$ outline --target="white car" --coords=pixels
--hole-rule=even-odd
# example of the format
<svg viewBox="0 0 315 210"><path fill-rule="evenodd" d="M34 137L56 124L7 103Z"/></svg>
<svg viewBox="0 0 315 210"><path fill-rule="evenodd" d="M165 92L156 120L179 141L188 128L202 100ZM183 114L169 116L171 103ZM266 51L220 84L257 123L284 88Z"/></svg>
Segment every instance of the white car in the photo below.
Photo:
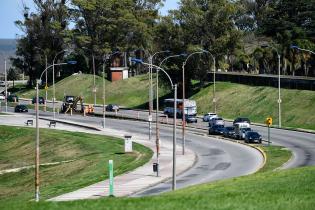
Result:
<svg viewBox="0 0 315 210"><path fill-rule="evenodd" d="M213 118L218 117L219 116L215 113L208 113L203 116L203 120L204 122L208 122Z"/></svg>
<svg viewBox="0 0 315 210"><path fill-rule="evenodd" d="M209 119L209 127L211 127L215 125L223 125L224 127L225 123L223 119L224 118L218 117L214 117L213 119L212 117L210 121Z"/></svg>
<svg viewBox="0 0 315 210"><path fill-rule="evenodd" d="M5 100L5 96L1 94L0 95L0 100Z"/></svg>

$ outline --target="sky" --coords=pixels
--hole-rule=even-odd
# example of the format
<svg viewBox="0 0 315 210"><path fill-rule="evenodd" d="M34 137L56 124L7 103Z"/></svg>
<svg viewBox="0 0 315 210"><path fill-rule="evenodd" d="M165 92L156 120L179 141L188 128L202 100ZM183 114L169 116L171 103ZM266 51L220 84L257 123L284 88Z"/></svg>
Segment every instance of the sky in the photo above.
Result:
<svg viewBox="0 0 315 210"><path fill-rule="evenodd" d="M30 0L0 0L0 39L4 39L7 38L11 39L16 38L16 35L22 35L23 33L15 26L14 22L17 20L21 20L23 19L22 12L22 8L23 2L33 10L34 10L32 3L34 1ZM177 4L178 0L166 0L164 4L164 6L161 10L161 14L163 15L167 14L167 11L171 9L176 9L178 5Z"/></svg>

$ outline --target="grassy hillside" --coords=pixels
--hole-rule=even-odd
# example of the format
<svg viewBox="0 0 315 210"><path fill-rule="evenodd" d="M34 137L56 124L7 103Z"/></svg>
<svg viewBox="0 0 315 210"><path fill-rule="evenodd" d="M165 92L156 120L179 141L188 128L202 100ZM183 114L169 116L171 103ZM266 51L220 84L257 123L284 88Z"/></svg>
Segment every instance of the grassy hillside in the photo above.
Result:
<svg viewBox="0 0 315 210"><path fill-rule="evenodd" d="M21 209L32 210L37 209L80 210L117 209L140 210L138 209L155 210L176 209L187 210L196 209L201 210L205 209L222 210L232 209L234 210L255 209L260 210L264 209L273 210L309 210L314 209L315 201L314 197L315 191L315 180L314 176L315 172L315 167L302 168L272 172L258 173L253 175L230 179L191 187L171 193L167 193L160 196L136 198L106 198L95 200L86 200L67 202L42 202L38 204L31 202L10 201L4 204L12 209Z"/></svg>
<svg viewBox="0 0 315 210"><path fill-rule="evenodd" d="M264 123L265 119L270 116L274 119L273 121L274 125L278 125L278 89L273 87L253 86L243 85L225 82L218 82L216 86L217 110L218 114L226 118L233 119L239 116L247 116L253 121L259 123ZM285 89L281 89L282 107L282 126L309 129L315 130L315 91ZM148 75L142 75L125 80L114 82L106 81L106 104L113 103L132 108L139 107L148 107L144 106L148 100ZM61 81L56 84L56 95L58 100L62 100L64 94L71 95L81 95L85 98L85 102L94 103L94 96L92 93L93 76L84 74L80 75L71 76ZM213 86L210 85L199 90L190 98L197 101L199 115L213 110L212 104L213 94L212 90ZM103 89L101 77L97 77L97 103L102 104L102 94ZM17 93L22 97L32 98L35 93L34 89L31 91ZM168 94L166 90L170 91L169 88L164 89L160 90L160 96ZM50 86L48 98L52 99L52 89ZM41 95L44 96L44 90L41 90Z"/></svg>
<svg viewBox="0 0 315 210"><path fill-rule="evenodd" d="M278 89L272 87L252 86L223 82L218 82L216 85L217 113L223 117L233 119L238 116L247 116L253 121L259 123L264 123L265 119L270 116L273 118L273 124L278 125L278 105L277 101L278 97ZM282 101L282 126L289 127L296 127L315 130L315 91L285 89L281 89ZM212 102L213 96L213 86L209 85L208 87L203 88L196 94L191 97L193 99L197 101L198 109L198 113L205 113L213 110L213 106Z"/></svg>
<svg viewBox="0 0 315 210"><path fill-rule="evenodd" d="M137 107L142 106L147 103L148 99L148 87L149 89L148 75L140 75L129 79L120 81L112 82L106 80L106 84L105 88L106 94L106 104L112 103L116 103L122 106L131 107ZM56 83L56 96L57 100L62 100L65 95L72 95L76 96L80 95L84 97L84 101L88 103L94 103L94 93L92 93L93 85L93 75L82 74L80 75L73 75L62 80ZM97 103L102 105L103 101L103 82L102 77L96 76L97 96ZM17 93L22 97L31 98L35 95L35 91L34 90L30 91ZM50 86L48 92L48 98L51 99L52 97L52 86ZM160 96L165 95L166 91L160 88ZM45 95L44 89L40 90L40 95L43 96Z"/></svg>
<svg viewBox="0 0 315 210"><path fill-rule="evenodd" d="M89 185L108 178L108 160L112 159L115 164L114 174L121 174L134 169L146 163L152 156L152 151L144 146L138 144L134 144L134 152L129 154L123 153L124 149L124 143L122 139L100 135L95 135L76 132L71 132L46 129L40 129L40 151L41 155L40 160L40 164L64 161L70 161L60 164L40 167L41 198L45 199ZM5 126L0 126L0 170L4 170L26 166L32 166L34 163L34 148L35 128L24 128ZM9 206L1 205L6 201L11 200L27 202L34 197L34 169L30 168L14 173L0 174L0 203L1 209L9 209Z"/></svg>

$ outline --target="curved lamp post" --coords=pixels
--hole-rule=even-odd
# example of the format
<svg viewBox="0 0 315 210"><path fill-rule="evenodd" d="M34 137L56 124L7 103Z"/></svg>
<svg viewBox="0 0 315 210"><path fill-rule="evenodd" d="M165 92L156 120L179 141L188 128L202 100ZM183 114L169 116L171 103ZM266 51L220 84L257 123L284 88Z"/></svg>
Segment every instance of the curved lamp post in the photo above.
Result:
<svg viewBox="0 0 315 210"><path fill-rule="evenodd" d="M159 155L160 147L159 130L159 119L158 115L159 107L159 88L158 90L159 84L159 75L157 70L156 81L156 142L157 160L158 165L159 163ZM165 58L160 62L159 67L160 67L160 69L164 62L166 62L168 59L183 56L187 55L185 54L178 54L180 55L175 55L169 56ZM157 167L157 176L159 176L159 167Z"/></svg>
<svg viewBox="0 0 315 210"><path fill-rule="evenodd" d="M310 50L301 48L295 45L291 45L290 48L295 49L302 51L308 52L315 55L315 52L314 52Z"/></svg>
<svg viewBox="0 0 315 210"><path fill-rule="evenodd" d="M206 50L204 50L202 49L203 52L207 53L212 57L213 61L213 112L216 113L217 111L216 104L217 106L216 101L217 103L216 98L216 60L212 53Z"/></svg>
<svg viewBox="0 0 315 210"><path fill-rule="evenodd" d="M103 62L103 128L105 128L105 123L106 113L105 98L105 65L106 59L110 58L114 55L119 53L121 52L115 52L111 54L105 56L105 58Z"/></svg>
<svg viewBox="0 0 315 210"><path fill-rule="evenodd" d="M270 45L263 45L260 47L265 48L270 48L274 50L277 54L278 60L278 102L277 100L278 104L278 117L279 121L278 123L278 127L281 128L281 102L282 104L281 97L281 83L280 79L281 74L280 70L281 60L280 54L279 54L277 49L274 47Z"/></svg>
<svg viewBox="0 0 315 210"><path fill-rule="evenodd" d="M41 74L39 78L36 83L36 108L35 106L36 114L36 141L35 160L35 201L38 202L39 200L39 158L39 83L41 83L41 79L44 73L50 68L56 66L71 64L76 64L76 61L68 61L67 63L63 63L53 64L47 67L46 68Z"/></svg>
<svg viewBox="0 0 315 210"><path fill-rule="evenodd" d="M185 128L186 124L185 113L185 66L189 58L196 54L201 54L205 52L203 51L199 51L189 54L185 61L183 62L182 67L182 101L183 99L182 104L182 153L184 156L185 152ZM174 116L176 119L176 114Z"/></svg>
<svg viewBox="0 0 315 210"><path fill-rule="evenodd" d="M173 122L173 162L172 179L172 190L176 190L176 117L174 117ZM140 59L138 59L132 58L131 61L137 63L138 63L156 68L157 72L157 75L160 70L164 72L168 78L171 84L172 89L174 89L174 111L176 111L177 89L177 84L173 84L173 83L170 77L166 71L160 67L149 63L145 63ZM159 164L158 166L159 169ZM160 163L156 163L158 164Z"/></svg>
<svg viewBox="0 0 315 210"><path fill-rule="evenodd" d="M171 51L167 50L164 50L166 51L159 51L154 53L153 55L149 54L149 87L150 85L149 90L149 140L151 140L152 134L152 120L153 102L153 80L152 76L153 62L154 57L158 55L159 54L165 53L169 53Z"/></svg>

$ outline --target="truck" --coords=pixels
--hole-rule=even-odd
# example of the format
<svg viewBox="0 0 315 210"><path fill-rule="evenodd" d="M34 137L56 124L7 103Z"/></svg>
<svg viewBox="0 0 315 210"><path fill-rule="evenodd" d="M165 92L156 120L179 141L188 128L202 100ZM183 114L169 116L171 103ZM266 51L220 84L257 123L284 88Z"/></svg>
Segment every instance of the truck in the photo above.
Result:
<svg viewBox="0 0 315 210"><path fill-rule="evenodd" d="M93 114L94 112L94 107L91 105L87 105L87 106L83 104L83 97L81 96L73 97L75 96L65 96L63 102L62 106L61 107L61 111L62 113L66 113L70 111L79 112L89 114ZM80 109L78 109L78 103L80 103Z"/></svg>
<svg viewBox="0 0 315 210"><path fill-rule="evenodd" d="M185 107L184 113L187 117L191 116L195 117L197 114L197 108L196 101L187 99L184 99L184 109ZM164 114L168 116L169 117L173 117L175 113L174 108L174 99L165 99L164 102ZM177 99L176 102L176 117L182 117L183 115L183 100L181 99Z"/></svg>

